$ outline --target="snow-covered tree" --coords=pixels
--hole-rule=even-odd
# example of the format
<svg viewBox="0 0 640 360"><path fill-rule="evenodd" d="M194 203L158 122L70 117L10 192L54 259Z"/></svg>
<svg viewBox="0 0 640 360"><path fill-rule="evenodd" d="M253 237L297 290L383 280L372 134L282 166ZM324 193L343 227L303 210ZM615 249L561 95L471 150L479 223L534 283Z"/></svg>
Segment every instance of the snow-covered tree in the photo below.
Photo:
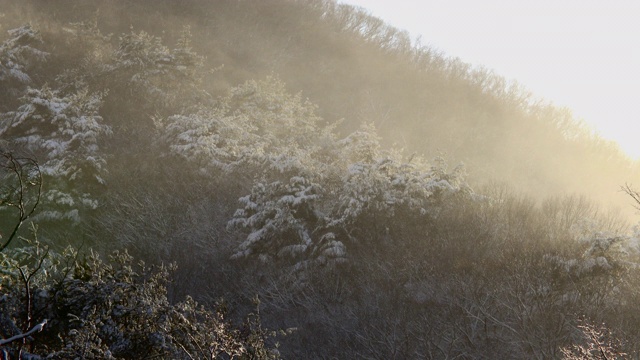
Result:
<svg viewBox="0 0 640 360"><path fill-rule="evenodd" d="M332 133L334 126L321 126L322 119L315 114L316 106L307 100L303 100L300 94L290 95L286 90L283 82L273 76L261 81L249 81L233 89L230 96L224 100L229 112L240 120L258 140L254 161L261 163L274 170L284 172L306 169L318 173L322 173L321 169L313 169L327 157L327 149L333 145L334 137Z"/></svg>
<svg viewBox="0 0 640 360"><path fill-rule="evenodd" d="M167 286L175 266L147 266L143 263L134 264L134 259L125 252L114 252L106 262L93 252L83 257L72 247L59 254L36 241L31 241L24 246L0 253L2 300L0 304L0 345L3 358L20 359L123 359L151 357L170 359L222 358L231 359L280 359L277 349L268 345L272 332L263 328L258 314L249 314L241 330L236 328L224 318L223 310L216 311L199 304L189 296L179 302L168 301ZM23 346L23 337L33 346ZM37 329L30 333L23 329Z"/></svg>
<svg viewBox="0 0 640 360"><path fill-rule="evenodd" d="M233 227L237 227L249 229L250 233L238 247L235 258L244 257L255 253L264 258L276 256L281 257L295 257L310 250L313 243L312 236L321 215L315 212L314 205L321 197L322 190L319 185L313 183L302 177L292 177L287 184L279 181L266 184L258 182L253 188L251 194L240 198L243 208L237 210L229 225Z"/></svg>
<svg viewBox="0 0 640 360"><path fill-rule="evenodd" d="M387 226L382 219L391 219L398 215L405 220L421 218L425 220L435 216L443 205L446 196L470 190L464 181L463 167L458 167L448 173L447 165L442 158L436 158L431 166L419 156L412 156L406 161L399 151L392 150L382 151L374 128L370 125L365 125L361 129L339 142L341 151L348 160L342 176L342 185L337 191L337 200L331 213L331 226L350 228L366 227L370 224L379 231L387 231Z"/></svg>
<svg viewBox="0 0 640 360"><path fill-rule="evenodd" d="M53 218L67 218L77 223L80 219L77 212L84 208L95 208L97 203L91 191L105 183L106 161L104 153L100 152L100 144L105 137L111 134L111 128L105 124L98 112L101 105L102 94L92 94L85 91L64 95L46 86L40 89L29 89L22 99L22 105L15 111L4 114L0 121L0 136L9 141L12 147L25 149L39 159L43 175L47 178L47 186L43 196L49 206L54 204L60 208L41 212L38 217Z"/></svg>
<svg viewBox="0 0 640 360"><path fill-rule="evenodd" d="M28 73L28 68L39 62L44 61L48 54L35 47L42 44L42 39L39 31L28 25L7 31L11 37L0 45L0 81L5 82L13 81L28 85L32 80Z"/></svg>
<svg viewBox="0 0 640 360"><path fill-rule="evenodd" d="M210 173L220 171L240 171L246 174L249 165L258 174L267 171L288 175L321 174L327 159L332 158L333 136L331 126L320 127L320 118L315 115L315 106L301 99L300 95L292 96L287 93L282 82L274 78L270 77L263 81L249 81L233 89L228 97L221 99L215 107L206 108L198 112L184 115L173 115L165 119L157 118L156 125L161 131L163 140L170 153L179 156L197 164L200 170Z"/></svg>
<svg viewBox="0 0 640 360"><path fill-rule="evenodd" d="M190 32L186 27L176 47L173 51L163 44L161 38L144 32L132 32L121 36L117 47L110 62L106 67L102 76L106 76L110 89L121 91L125 99L134 100L142 110L162 113L167 109L183 111L198 103L201 96L207 95L197 88L198 79L195 75L197 70L202 66L203 58L195 53L190 46Z"/></svg>
<svg viewBox="0 0 640 360"><path fill-rule="evenodd" d="M305 264L332 265L343 263L347 255L345 243L326 227L326 219L321 210L322 206L324 190L321 186L302 177L294 176L287 182L257 183L250 194L239 199L243 207L237 210L229 224L230 228L248 229L249 234L237 247L233 259L255 256L265 262L276 260L292 264L298 269Z"/></svg>
<svg viewBox="0 0 640 360"><path fill-rule="evenodd" d="M361 162L369 163L374 162L381 156L381 147L380 143L381 139L373 123L363 123L359 129L350 134L345 138L338 141L338 145L341 151L343 161L349 164Z"/></svg>
<svg viewBox="0 0 640 360"><path fill-rule="evenodd" d="M164 120L156 118L156 126L160 129L162 139L170 154L178 156L196 165L200 172L211 174L219 171L230 172L252 158L260 155L260 139L252 131L252 127L240 118L228 116L218 109L204 110L197 113L186 115L173 115Z"/></svg>
<svg viewBox="0 0 640 360"><path fill-rule="evenodd" d="M432 166L418 158L415 162L403 161L399 152L380 150L378 138L373 127L366 126L361 130L342 140L334 142L334 147L341 156L328 163L315 159L319 164L315 168L325 168L325 175L312 172L305 176L305 167L295 168L301 173L284 181L262 182L255 184L250 195L240 198L242 208L238 209L230 225L247 229L248 235L238 247L235 258L256 255L264 259L289 256L299 261L314 260L324 263L328 260L344 260L349 243L358 242L363 244L374 242L388 234L390 228L401 228L408 223L429 223L446 203L447 196L468 191L459 168L449 173L444 162L437 158Z"/></svg>
<svg viewBox="0 0 640 360"><path fill-rule="evenodd" d="M33 82L33 77L29 73L34 66L45 61L49 54L37 48L42 46L42 38L39 31L35 29L30 25L26 25L18 28L7 31L10 37L0 45L0 93L3 97L3 104L7 103L7 96L14 98L19 97L24 89Z"/></svg>
<svg viewBox="0 0 640 360"><path fill-rule="evenodd" d="M61 90L70 92L86 88L101 91L108 87L108 82L101 78L107 72L113 52L114 46L111 41L112 36L103 34L98 26L98 19L96 15L93 19L69 24L63 28L65 34L64 49L64 55L57 54L55 58L62 70L55 78L57 86Z"/></svg>

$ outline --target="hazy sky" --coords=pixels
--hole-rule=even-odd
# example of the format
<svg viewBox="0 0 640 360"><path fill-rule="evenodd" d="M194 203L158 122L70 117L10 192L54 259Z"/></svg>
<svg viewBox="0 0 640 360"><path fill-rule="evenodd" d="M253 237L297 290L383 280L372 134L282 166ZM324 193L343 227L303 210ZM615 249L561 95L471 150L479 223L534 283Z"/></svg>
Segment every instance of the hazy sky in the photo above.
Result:
<svg viewBox="0 0 640 360"><path fill-rule="evenodd" d="M636 157L640 157L640 0L423 0L339 0L343 2L364 7L373 15L382 18L396 27L408 30L414 37L421 34L423 43L475 65L483 65L510 79L517 80L538 96L551 100L557 105L570 107L576 116L593 125L604 137L617 140L625 151Z"/></svg>

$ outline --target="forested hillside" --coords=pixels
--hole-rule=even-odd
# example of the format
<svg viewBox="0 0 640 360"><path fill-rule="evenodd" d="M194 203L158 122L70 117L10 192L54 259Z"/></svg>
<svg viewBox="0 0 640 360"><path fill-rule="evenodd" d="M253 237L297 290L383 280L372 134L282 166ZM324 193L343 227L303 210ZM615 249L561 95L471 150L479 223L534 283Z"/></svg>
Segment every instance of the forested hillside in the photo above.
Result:
<svg viewBox="0 0 640 360"><path fill-rule="evenodd" d="M329 0L43 1L0 1L0 337L0 349L11 358L179 358L396 359L417 358L579 358L592 350L612 357L639 353L639 234L633 223L634 189L620 187L640 178L640 167L614 145L595 136L566 109L557 108L489 70L475 68L410 39L407 34L358 9Z"/></svg>

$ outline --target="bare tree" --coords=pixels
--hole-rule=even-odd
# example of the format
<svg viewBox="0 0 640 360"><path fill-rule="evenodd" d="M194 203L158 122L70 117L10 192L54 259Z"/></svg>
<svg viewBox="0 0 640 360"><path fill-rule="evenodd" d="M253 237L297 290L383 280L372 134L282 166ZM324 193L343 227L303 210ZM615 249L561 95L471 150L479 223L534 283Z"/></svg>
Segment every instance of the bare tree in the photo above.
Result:
<svg viewBox="0 0 640 360"><path fill-rule="evenodd" d="M634 189L632 187L630 184L625 183L625 185L621 186L621 190L631 197L633 200L635 204L633 205L636 209L640 210L640 193Z"/></svg>
<svg viewBox="0 0 640 360"><path fill-rule="evenodd" d="M39 166L35 159L29 158L15 157L12 153L8 152L0 151L0 209L7 207L15 209L18 214L15 224L6 240L2 240L2 236L0 233L0 252L9 246L12 241L17 235L18 231L22 225L34 212L39 204L42 192L43 177Z"/></svg>

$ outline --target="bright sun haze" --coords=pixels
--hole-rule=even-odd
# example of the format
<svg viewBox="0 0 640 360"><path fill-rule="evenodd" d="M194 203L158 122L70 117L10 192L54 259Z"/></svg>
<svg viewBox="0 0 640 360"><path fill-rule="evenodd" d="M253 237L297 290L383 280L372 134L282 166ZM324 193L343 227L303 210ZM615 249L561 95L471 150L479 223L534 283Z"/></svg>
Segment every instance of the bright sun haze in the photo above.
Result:
<svg viewBox="0 0 640 360"><path fill-rule="evenodd" d="M640 158L640 23L640 1L634 0L601 1L597 0L487 0L483 1L465 0L432 0L421 2L410 0L342 0L341 2L363 7L397 28L408 30L414 38L420 35L424 44L474 65L482 65L509 79L517 80L537 96L553 101L557 106L569 107L576 117L591 125L602 137L617 141L622 149L634 158Z"/></svg>

